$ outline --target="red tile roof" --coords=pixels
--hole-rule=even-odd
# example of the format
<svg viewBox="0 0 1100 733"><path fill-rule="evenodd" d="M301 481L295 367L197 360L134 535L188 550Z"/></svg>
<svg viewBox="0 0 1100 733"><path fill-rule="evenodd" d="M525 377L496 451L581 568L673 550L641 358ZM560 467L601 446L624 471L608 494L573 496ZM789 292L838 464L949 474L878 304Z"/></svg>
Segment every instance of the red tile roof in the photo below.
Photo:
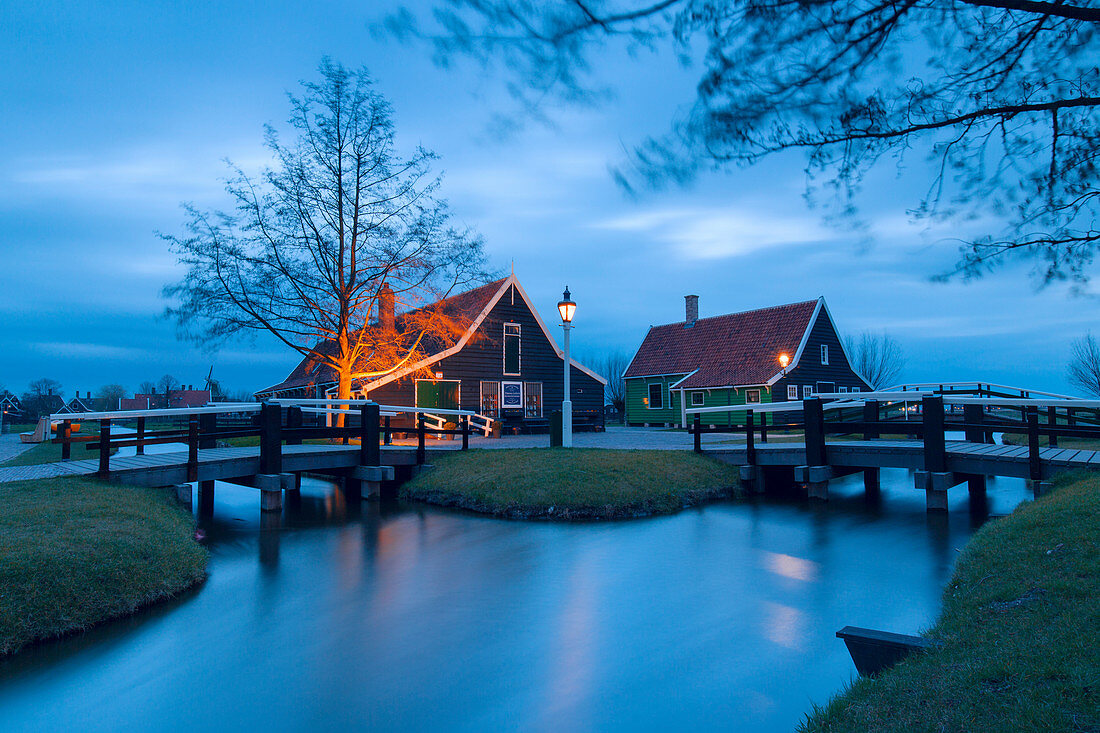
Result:
<svg viewBox="0 0 1100 733"><path fill-rule="evenodd" d="M764 384L779 372L778 355L785 352L793 358L811 322L818 300L802 302L700 319L690 326L682 322L651 327L625 374L627 378L654 375L670 375L695 373L680 385L690 388L716 387Z"/></svg>
<svg viewBox="0 0 1100 733"><path fill-rule="evenodd" d="M505 279L500 279L409 312L411 313L427 308L439 308L461 321L471 321L477 317L501 287ZM292 371L284 381L256 392L257 396L287 390L335 383L337 379L334 369L311 354L303 359ZM430 353L437 353L444 350L453 344L423 343L422 346ZM334 344L326 341L317 344L314 348L315 352L325 353L334 348ZM395 327L400 332L409 313L396 315Z"/></svg>

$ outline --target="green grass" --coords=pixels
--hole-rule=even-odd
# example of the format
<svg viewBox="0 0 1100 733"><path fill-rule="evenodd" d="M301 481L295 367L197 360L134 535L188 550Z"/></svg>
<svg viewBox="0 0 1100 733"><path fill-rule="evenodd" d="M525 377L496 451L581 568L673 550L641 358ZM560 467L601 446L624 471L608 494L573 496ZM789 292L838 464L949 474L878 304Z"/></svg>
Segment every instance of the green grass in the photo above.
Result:
<svg viewBox="0 0 1100 733"><path fill-rule="evenodd" d="M1081 438L1072 438L1062 437L1057 440L1057 448L1070 448L1080 450L1100 450L1100 440ZM1006 445L1028 445L1028 437L1026 433L1005 433L1002 439L1002 443ZM1046 436L1039 436L1039 443L1041 447L1047 447L1050 439Z"/></svg>
<svg viewBox="0 0 1100 733"><path fill-rule="evenodd" d="M108 619L129 615L145 605L174 595L204 579L208 552L193 540L194 527L190 514L180 509L165 490L130 487L78 478L0 483L0 655L9 654L36 640L53 638L88 628Z"/></svg>
<svg viewBox="0 0 1100 733"><path fill-rule="evenodd" d="M5 467L35 465L58 462L62 460L62 445L52 443L52 433L51 438L38 444L26 451L6 461L0 463L0 467ZM84 443L72 443L71 448L70 460L82 460L98 458L98 449L89 451ZM84 423L79 433L74 433L74 437L99 436L98 427Z"/></svg>
<svg viewBox="0 0 1100 733"><path fill-rule="evenodd" d="M401 498L461 507L498 516L517 518L608 519L675 512L688 505L735 494L740 484L738 468L685 451L574 449L473 450L449 454L434 461L434 468L402 486Z"/></svg>
<svg viewBox="0 0 1100 733"><path fill-rule="evenodd" d="M942 616L927 635L944 642L940 650L911 657L873 680L860 679L847 691L811 715L803 730L817 731L1100 731L1100 552L1100 478L1061 478L1053 494L1018 508L1011 516L985 525L966 546L945 595Z"/></svg>

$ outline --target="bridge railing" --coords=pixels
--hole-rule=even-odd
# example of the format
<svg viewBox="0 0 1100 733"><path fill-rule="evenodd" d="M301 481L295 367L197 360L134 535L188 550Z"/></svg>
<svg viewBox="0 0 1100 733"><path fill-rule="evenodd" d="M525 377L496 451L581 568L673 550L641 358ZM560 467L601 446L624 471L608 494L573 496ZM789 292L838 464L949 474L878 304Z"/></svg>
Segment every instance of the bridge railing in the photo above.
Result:
<svg viewBox="0 0 1100 733"><path fill-rule="evenodd" d="M960 396L948 397L925 393L920 395L919 408L911 421L908 408L900 420L893 409L898 391L874 393L828 393L799 402L786 402L688 409L694 423L687 428L694 438L694 451L702 452L701 436L708 433L744 433L746 440L747 463L756 464L755 435L767 443L767 430L802 430L808 465L825 465L826 437L830 435L860 435L865 440L876 440L888 435L902 435L923 441L926 471L945 471L947 432L962 432L966 442L993 443L993 432L1019 433L1027 437L1030 476L1037 481L1044 477L1041 459L1041 439L1045 437L1051 447L1058 447L1058 438L1078 438L1100 440L1100 400L1070 400L1059 398L1012 398ZM715 413L741 414L742 420L731 426L703 426L702 416ZM757 416L777 413L787 415L783 423L756 421ZM952 406L962 407L961 415Z"/></svg>
<svg viewBox="0 0 1100 733"><path fill-rule="evenodd" d="M379 466L377 451L381 443L392 444L394 434L413 434L417 440L416 453L417 465L426 462L426 436L461 436L463 451L469 448L469 436L475 429L469 418L477 413L458 410L435 410L455 418L457 429L426 425L426 413L422 408L384 405L362 400L280 400L264 403L235 403L192 408L97 412L52 415L50 419L58 422L56 435L50 442L61 445L62 461L71 460L73 444L99 452L98 476L109 479L111 455L121 448L134 447L136 455L143 455L147 446L182 443L187 449L187 481L197 481L199 450L218 448L219 442L242 438L257 438L260 451L261 473L281 473L282 444L300 445L307 441L340 441L347 446L352 440L359 441L365 466ZM334 413L353 418L342 425L323 424L317 417ZM391 419L402 414L412 415L413 426L394 426ZM80 423L97 423L98 430L77 434ZM123 433L118 430L124 424L134 425Z"/></svg>

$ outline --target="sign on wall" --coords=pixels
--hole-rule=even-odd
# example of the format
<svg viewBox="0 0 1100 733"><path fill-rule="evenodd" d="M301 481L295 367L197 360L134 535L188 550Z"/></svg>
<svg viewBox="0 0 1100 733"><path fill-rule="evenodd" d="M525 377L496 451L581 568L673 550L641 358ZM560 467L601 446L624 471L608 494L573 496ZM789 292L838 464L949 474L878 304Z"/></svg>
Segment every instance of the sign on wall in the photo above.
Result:
<svg viewBox="0 0 1100 733"><path fill-rule="evenodd" d="M523 405L523 397L522 382L502 382L502 392L501 407L504 409L522 409Z"/></svg>

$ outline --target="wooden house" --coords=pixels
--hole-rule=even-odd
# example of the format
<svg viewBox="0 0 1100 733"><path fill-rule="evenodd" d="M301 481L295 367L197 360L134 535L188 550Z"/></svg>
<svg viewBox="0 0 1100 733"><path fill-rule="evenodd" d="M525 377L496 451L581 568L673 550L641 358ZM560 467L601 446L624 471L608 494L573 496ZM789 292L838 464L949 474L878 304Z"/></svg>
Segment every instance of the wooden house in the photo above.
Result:
<svg viewBox="0 0 1100 733"><path fill-rule="evenodd" d="M687 408L801 400L820 392L857 392L872 389L866 380L853 370L824 298L700 319L698 315L698 295L686 296L685 321L651 327L624 374L626 384L625 417L629 425L688 425ZM704 414L703 424L730 424L734 417L731 413ZM781 356L788 358L784 368Z"/></svg>
<svg viewBox="0 0 1100 733"><path fill-rule="evenodd" d="M517 278L513 275L432 304L470 325L454 344L437 344L429 357L384 376L353 383L353 395L385 404L433 409L467 409L504 422L505 426L525 430L546 429L551 411L559 409L564 396L564 354ZM333 369L312 355L302 360L284 381L256 392L257 398L284 397L319 398L335 395L337 382ZM571 358L571 397L576 428L603 426L604 387L607 380ZM379 323L371 327L402 329L402 315L396 315L393 323Z"/></svg>
<svg viewBox="0 0 1100 733"><path fill-rule="evenodd" d="M141 410L175 408L187 408L202 407L210 403L211 399L210 389L196 389L191 385L181 385L181 387L164 392L137 393L131 398L122 398L117 409L124 410Z"/></svg>
<svg viewBox="0 0 1100 733"><path fill-rule="evenodd" d="M119 409L119 404L108 404L107 398L93 398L90 391L83 396L78 392L60 409L53 414L76 414L81 413L106 411Z"/></svg>

